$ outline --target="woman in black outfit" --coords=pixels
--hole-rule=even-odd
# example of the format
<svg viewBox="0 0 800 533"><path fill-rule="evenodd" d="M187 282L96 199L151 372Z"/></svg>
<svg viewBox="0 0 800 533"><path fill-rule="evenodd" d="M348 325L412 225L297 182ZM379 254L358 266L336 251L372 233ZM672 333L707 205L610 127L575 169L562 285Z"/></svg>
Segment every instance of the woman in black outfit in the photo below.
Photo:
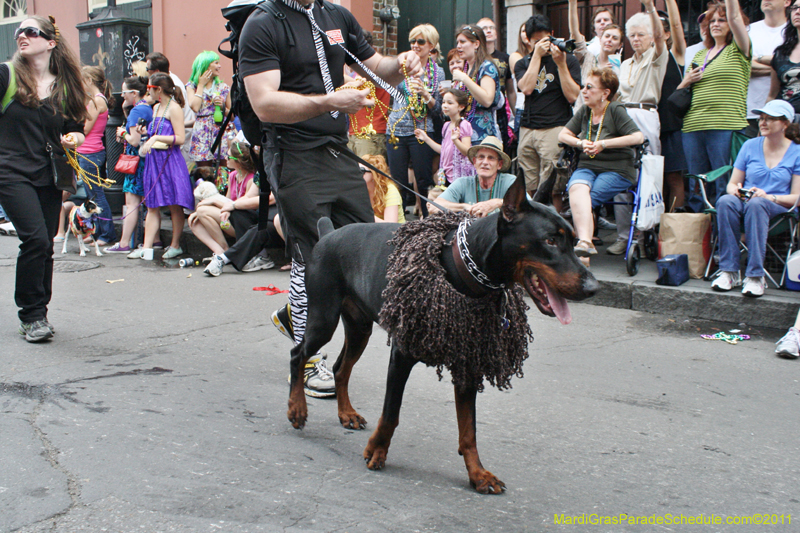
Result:
<svg viewBox="0 0 800 533"><path fill-rule="evenodd" d="M74 54L60 35L53 19L34 16L24 20L15 33L18 49L9 65L0 63L0 95L6 95L10 85L16 84L17 90L11 95L13 99L0 113L0 202L15 227L21 243L17 261L15 301L19 308L20 323L19 332L31 343L52 338L54 331L47 318L47 308L52 292L53 254L53 238L56 234L61 203L61 191L56 188L47 147L48 143L57 155L63 157L64 149L74 149L82 143L87 99L82 83L80 68Z"/></svg>

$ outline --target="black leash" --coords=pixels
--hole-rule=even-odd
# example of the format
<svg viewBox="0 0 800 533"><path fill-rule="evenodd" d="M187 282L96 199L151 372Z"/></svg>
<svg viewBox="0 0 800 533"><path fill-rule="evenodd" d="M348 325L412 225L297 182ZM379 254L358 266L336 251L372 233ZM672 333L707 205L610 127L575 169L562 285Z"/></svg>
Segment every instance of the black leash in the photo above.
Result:
<svg viewBox="0 0 800 533"><path fill-rule="evenodd" d="M340 153L375 172L387 178L400 187L412 193L419 198L434 206L442 212L450 213L450 210L422 195L418 193L411 188L401 183L389 175L380 170L357 155L345 146L331 141L329 144L334 147L336 152Z"/></svg>

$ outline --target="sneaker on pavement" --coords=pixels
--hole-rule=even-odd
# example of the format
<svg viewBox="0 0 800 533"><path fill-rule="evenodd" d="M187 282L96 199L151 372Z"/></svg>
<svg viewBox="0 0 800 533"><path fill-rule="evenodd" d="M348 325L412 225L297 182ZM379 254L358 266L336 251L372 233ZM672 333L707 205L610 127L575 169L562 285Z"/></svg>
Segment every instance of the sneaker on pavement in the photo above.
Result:
<svg viewBox="0 0 800 533"><path fill-rule="evenodd" d="M273 312L271 316L273 324L281 333L294 342L293 326L292 325L290 304L286 304L286 305Z"/></svg>
<svg viewBox="0 0 800 533"><path fill-rule="evenodd" d="M223 259L214 253L212 260L204 270L204 273L210 276L217 277L221 274L223 269L224 265Z"/></svg>
<svg viewBox="0 0 800 533"><path fill-rule="evenodd" d="M53 337L53 332L44 319L29 323L21 323L18 330L20 334L25 337L26 341L33 343L44 341Z"/></svg>
<svg viewBox="0 0 800 533"><path fill-rule="evenodd" d="M714 281L711 286L712 290L723 292L729 291L736 287L740 286L742 284L739 272L730 272L722 271Z"/></svg>
<svg viewBox="0 0 800 533"><path fill-rule="evenodd" d="M603 217L597 216L597 225L598 229L605 230L617 230L617 225L608 221Z"/></svg>
<svg viewBox="0 0 800 533"><path fill-rule="evenodd" d="M619 239L607 248L606 253L612 255L619 255L624 254L627 248L627 240Z"/></svg>
<svg viewBox="0 0 800 533"><path fill-rule="evenodd" d="M133 250L128 246L124 246L119 242L112 246L104 248L104 252L113 254L116 253L129 253Z"/></svg>
<svg viewBox="0 0 800 533"><path fill-rule="evenodd" d="M134 250L127 255L128 260L129 259L142 259L143 255L143 251L144 249L140 247Z"/></svg>
<svg viewBox="0 0 800 533"><path fill-rule="evenodd" d="M776 343L775 353L782 357L791 358L796 358L800 357L800 331L792 326L787 333Z"/></svg>
<svg viewBox="0 0 800 533"><path fill-rule="evenodd" d="M183 254L183 252L182 248L178 247L177 248L169 247L164 253L162 256L162 259L171 259Z"/></svg>
<svg viewBox="0 0 800 533"><path fill-rule="evenodd" d="M243 267L242 272L252 272L256 271L261 270L271 269L275 267L275 263L268 257L265 257L261 255L256 255Z"/></svg>
<svg viewBox="0 0 800 533"><path fill-rule="evenodd" d="M759 297L763 295L766 287L766 281L763 276L758 278L746 277L743 284L742 295L750 297Z"/></svg>
<svg viewBox="0 0 800 533"><path fill-rule="evenodd" d="M304 381L304 391L307 396L319 398L327 398L335 396L335 381L333 373L328 369L326 363L327 357L318 355L312 358L305 364Z"/></svg>

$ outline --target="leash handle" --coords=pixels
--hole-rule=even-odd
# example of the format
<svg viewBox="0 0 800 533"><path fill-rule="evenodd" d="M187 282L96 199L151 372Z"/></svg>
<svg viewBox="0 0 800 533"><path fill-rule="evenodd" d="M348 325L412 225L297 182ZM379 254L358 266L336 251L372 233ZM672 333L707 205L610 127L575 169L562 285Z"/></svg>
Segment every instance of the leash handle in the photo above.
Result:
<svg viewBox="0 0 800 533"><path fill-rule="evenodd" d="M400 187L412 193L419 198L437 208L442 212L451 213L451 211L432 200L418 193L411 188L399 182L391 176L385 173L358 156L345 146L331 141L329 144L334 147L336 151L377 173L387 178Z"/></svg>

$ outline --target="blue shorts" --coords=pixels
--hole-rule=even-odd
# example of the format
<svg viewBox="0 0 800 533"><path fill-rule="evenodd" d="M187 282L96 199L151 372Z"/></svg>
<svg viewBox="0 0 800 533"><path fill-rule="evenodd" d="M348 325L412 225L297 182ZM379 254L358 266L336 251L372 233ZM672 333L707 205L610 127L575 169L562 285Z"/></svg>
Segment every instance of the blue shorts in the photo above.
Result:
<svg viewBox="0 0 800 533"><path fill-rule="evenodd" d="M611 200L619 193L624 192L630 189L634 186L632 182L615 172L604 172L598 173L595 171L583 168L578 168L572 175L568 183L567 189L569 190L574 184L583 184L589 186L592 203L592 207L596 208Z"/></svg>

